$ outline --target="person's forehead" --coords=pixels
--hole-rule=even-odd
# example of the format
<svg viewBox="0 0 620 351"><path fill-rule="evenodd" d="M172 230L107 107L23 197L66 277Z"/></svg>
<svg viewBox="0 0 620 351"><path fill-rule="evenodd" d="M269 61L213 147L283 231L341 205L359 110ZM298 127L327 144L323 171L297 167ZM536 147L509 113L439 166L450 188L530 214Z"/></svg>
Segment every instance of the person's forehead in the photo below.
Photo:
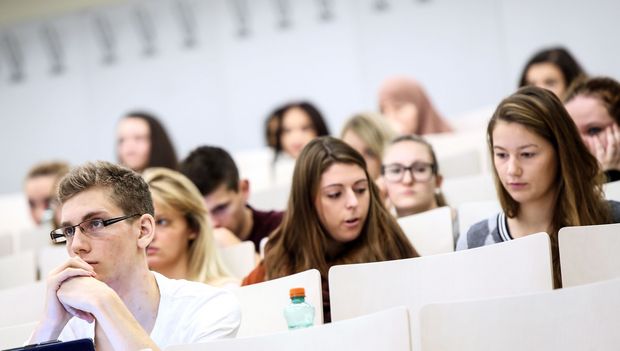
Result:
<svg viewBox="0 0 620 351"><path fill-rule="evenodd" d="M27 179L24 186L27 192L36 190L38 191L42 190L48 192L53 192L53 187L56 181L56 177L53 175L40 175Z"/></svg>
<svg viewBox="0 0 620 351"><path fill-rule="evenodd" d="M111 195L111 190L103 188L91 188L74 195L63 203L61 209L61 221L66 222L77 223L85 218L88 214L95 213L101 213L111 215L123 215L122 210L113 202Z"/></svg>
<svg viewBox="0 0 620 351"><path fill-rule="evenodd" d="M228 201L237 197L239 193L232 189L228 188L227 184L224 183L219 186L211 193L204 196L205 201L209 204L216 204Z"/></svg>
<svg viewBox="0 0 620 351"><path fill-rule="evenodd" d="M432 157L428 147L420 142L408 141L401 141L395 144L391 145L385 153L384 162L386 164L397 162L400 163L408 163L417 161L432 162Z"/></svg>
<svg viewBox="0 0 620 351"><path fill-rule="evenodd" d="M335 163L326 169L322 174L321 179L320 186L322 187L329 186L333 184L348 185L353 184L359 181L366 181L365 171L359 166L355 164Z"/></svg>

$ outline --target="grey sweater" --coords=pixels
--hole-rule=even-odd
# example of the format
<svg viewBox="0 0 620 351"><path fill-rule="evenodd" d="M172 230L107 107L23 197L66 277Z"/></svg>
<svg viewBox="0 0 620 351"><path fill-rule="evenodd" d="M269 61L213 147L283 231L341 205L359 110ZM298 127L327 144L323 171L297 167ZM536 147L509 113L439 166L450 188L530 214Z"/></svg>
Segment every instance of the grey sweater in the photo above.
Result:
<svg viewBox="0 0 620 351"><path fill-rule="evenodd" d="M506 241L513 239L509 231L507 224L506 216L504 212L501 212L471 226L465 235L461 235L458 239L456 247L456 250L461 250L483 246ZM620 223L620 202L608 200L612 214L612 223Z"/></svg>

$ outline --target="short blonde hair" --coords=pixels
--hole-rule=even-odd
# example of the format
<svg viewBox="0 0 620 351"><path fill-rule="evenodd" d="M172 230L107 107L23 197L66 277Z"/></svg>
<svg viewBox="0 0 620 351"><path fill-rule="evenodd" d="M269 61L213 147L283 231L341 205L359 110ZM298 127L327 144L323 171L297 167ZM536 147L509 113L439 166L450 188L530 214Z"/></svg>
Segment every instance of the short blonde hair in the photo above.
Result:
<svg viewBox="0 0 620 351"><path fill-rule="evenodd" d="M186 220L189 227L197 233L197 237L189 243L188 264L188 279L214 285L222 285L233 280L231 275L225 267L216 249L212 228L208 220L208 211L204 204L201 194L193 183L187 177L180 173L166 168L148 168L142 174L149 187L154 200L159 202L166 206L181 212Z"/></svg>

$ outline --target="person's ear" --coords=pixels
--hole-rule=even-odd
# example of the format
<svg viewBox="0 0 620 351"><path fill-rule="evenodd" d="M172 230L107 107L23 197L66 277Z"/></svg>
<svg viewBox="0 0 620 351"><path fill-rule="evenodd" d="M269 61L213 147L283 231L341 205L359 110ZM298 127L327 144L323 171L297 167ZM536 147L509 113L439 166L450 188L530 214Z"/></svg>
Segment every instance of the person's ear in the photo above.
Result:
<svg viewBox="0 0 620 351"><path fill-rule="evenodd" d="M435 184L437 189L439 189L441 186L443 182L443 178L442 175L438 174L436 176L436 184Z"/></svg>
<svg viewBox="0 0 620 351"><path fill-rule="evenodd" d="M139 219L139 224L140 232L138 238L138 247L146 249L146 247L150 244L154 237L155 233L155 220L153 216L149 214L143 214Z"/></svg>
<svg viewBox="0 0 620 351"><path fill-rule="evenodd" d="M243 198L245 203L247 203L250 193L250 187L249 180L247 179L241 179L239 182L239 193L242 194Z"/></svg>

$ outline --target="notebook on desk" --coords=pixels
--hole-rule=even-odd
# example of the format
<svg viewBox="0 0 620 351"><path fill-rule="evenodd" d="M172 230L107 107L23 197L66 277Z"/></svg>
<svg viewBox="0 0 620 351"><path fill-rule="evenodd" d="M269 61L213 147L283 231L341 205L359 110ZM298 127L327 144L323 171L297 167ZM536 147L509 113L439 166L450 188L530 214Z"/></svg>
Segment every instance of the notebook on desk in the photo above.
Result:
<svg viewBox="0 0 620 351"><path fill-rule="evenodd" d="M7 349L3 351L95 351L94 345L92 340L86 338L70 341L65 342L57 341L51 341L38 344L28 345L22 347Z"/></svg>

